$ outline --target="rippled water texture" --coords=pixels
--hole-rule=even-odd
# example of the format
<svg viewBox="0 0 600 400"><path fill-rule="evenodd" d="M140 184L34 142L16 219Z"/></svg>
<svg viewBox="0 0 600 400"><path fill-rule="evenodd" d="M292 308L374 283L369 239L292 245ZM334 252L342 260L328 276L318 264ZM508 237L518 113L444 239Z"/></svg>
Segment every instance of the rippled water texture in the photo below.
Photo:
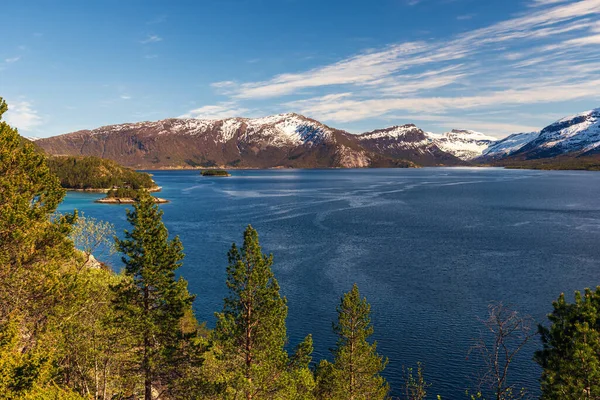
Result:
<svg viewBox="0 0 600 400"><path fill-rule="evenodd" d="M154 178L164 189L160 196L172 201L164 206L164 220L171 233L181 236L186 252L185 266L179 271L189 282L190 291L197 294L196 308L200 319L214 325L213 312L221 309L225 288L226 253L233 241L240 242L244 227L250 223L258 230L264 251L275 254L274 270L289 304L288 331L292 346L308 333L313 333L316 358L327 357L336 340L330 329L340 297L355 281L372 306L372 318L379 351L391 360L385 374L399 395L403 365L414 366L418 360L424 362L426 379L433 385L429 391L450 399L462 398L476 371L476 362L466 354L481 326L476 317L485 317L487 303L494 300L506 302L544 322L552 301L560 294L600 284L600 173L441 168L402 170L297 170L233 171L232 178L202 178L197 171L155 171ZM114 222L120 232L126 227L125 206L93 204L97 194L70 193L60 208L64 212L77 208L88 215ZM530 358L538 344L537 339L514 365L514 379L537 393L539 370Z"/></svg>

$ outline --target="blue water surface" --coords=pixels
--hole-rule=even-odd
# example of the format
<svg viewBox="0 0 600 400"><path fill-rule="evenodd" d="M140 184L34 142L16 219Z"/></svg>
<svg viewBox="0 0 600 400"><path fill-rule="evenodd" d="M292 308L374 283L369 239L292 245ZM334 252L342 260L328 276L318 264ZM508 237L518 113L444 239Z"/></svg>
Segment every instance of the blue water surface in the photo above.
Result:
<svg viewBox="0 0 600 400"><path fill-rule="evenodd" d="M336 344L331 327L341 295L356 283L371 304L378 350L390 359L385 375L398 396L402 382L402 366L414 367L419 360L423 363L431 394L441 394L446 399L461 399L477 373L478 362L467 354L482 327L478 318L484 318L489 301L503 301L543 323L553 301L562 291L571 296L573 291L600 284L600 173L588 172L536 171L472 168L428 168L420 169L302 170L232 171L232 178L201 177L198 171L152 171L155 180L164 190L158 195L172 202L161 206L169 233L180 236L185 248L186 260L179 272L189 281L189 290L198 295L195 306L198 318L214 326L214 312L221 310L225 289L226 254L232 242L241 243L244 228L250 224L258 230L264 251L275 254L274 271L289 304L288 333L293 347L308 333L313 333L316 360L330 356L329 349ZM125 214L126 206L97 204L92 202L103 195L70 192L59 208L63 213L77 209L90 216L112 222L119 232L128 227ZM530 360L539 344L537 339L516 359L512 373L513 381L537 394L540 369ZM116 256L111 261L116 270L122 268Z"/></svg>

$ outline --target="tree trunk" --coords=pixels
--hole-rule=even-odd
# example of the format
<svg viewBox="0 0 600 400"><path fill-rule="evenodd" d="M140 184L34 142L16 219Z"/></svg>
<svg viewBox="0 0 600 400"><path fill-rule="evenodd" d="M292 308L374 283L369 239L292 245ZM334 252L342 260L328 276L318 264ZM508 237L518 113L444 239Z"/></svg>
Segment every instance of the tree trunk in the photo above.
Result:
<svg viewBox="0 0 600 400"><path fill-rule="evenodd" d="M247 274L248 278L248 286L251 290L248 290L249 297L246 308L247 309L246 316L246 341L245 345L246 349L246 375L248 380L250 384L250 390L246 394L246 400L252 400L253 396L251 369L253 360L252 357L253 346L252 343L252 311L253 307L252 288L251 274L252 268L250 264L246 263Z"/></svg>
<svg viewBox="0 0 600 400"><path fill-rule="evenodd" d="M144 352L143 361L144 383L144 400L152 400L152 377L151 372L149 351L150 347L149 332L146 326L144 329ZM144 286L144 314L147 315L149 311L149 290L147 286Z"/></svg>

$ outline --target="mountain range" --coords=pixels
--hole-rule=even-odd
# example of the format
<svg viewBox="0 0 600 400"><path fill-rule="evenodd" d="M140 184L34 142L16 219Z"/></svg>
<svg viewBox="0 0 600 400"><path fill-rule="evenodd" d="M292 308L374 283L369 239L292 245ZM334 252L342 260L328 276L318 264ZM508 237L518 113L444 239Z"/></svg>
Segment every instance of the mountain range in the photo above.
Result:
<svg viewBox="0 0 600 400"><path fill-rule="evenodd" d="M491 163L501 165L505 162L563 157L600 157L600 108L562 119L537 132L513 134L501 140L470 130L455 130L442 134L426 132L412 124L394 126L356 135L330 127L320 122L295 113L282 114L261 118L230 118L219 120L197 119L169 119L153 122L130 123L100 127L37 140L37 144L50 155L91 155L114 160L123 165L136 168L230 167L249 168L337 168L444 166L460 166Z"/></svg>

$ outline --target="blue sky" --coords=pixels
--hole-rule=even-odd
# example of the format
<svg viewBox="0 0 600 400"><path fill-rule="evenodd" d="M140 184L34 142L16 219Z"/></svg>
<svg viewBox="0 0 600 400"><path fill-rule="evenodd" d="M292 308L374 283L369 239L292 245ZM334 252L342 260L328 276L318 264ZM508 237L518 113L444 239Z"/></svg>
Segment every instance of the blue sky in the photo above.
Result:
<svg viewBox="0 0 600 400"><path fill-rule="evenodd" d="M2 2L2 43L0 47L0 94L11 107L6 119L26 136L43 137L111 124L177 117L218 118L234 116L256 117L285 112L298 112L338 128L356 133L398 124L414 123L428 131L443 132L453 128L475 129L498 137L517 132L537 130L566 115L600 107L600 0L325 0L79 1L21 1Z"/></svg>

